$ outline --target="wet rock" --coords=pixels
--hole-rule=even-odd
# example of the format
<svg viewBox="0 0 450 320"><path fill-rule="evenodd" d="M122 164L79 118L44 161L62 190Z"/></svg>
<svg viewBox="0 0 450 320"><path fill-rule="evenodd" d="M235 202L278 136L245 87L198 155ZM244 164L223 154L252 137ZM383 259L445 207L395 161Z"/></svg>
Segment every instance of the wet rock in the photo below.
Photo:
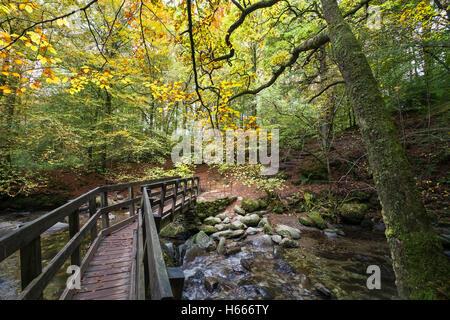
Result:
<svg viewBox="0 0 450 320"><path fill-rule="evenodd" d="M213 226L217 224L221 223L222 220L219 218L213 217L209 217L204 220L204 222L205 224Z"/></svg>
<svg viewBox="0 0 450 320"><path fill-rule="evenodd" d="M346 203L341 206L340 210L340 214L344 221L348 223L355 224L360 224L364 218L366 213L368 209L368 205L367 204L359 203Z"/></svg>
<svg viewBox="0 0 450 320"><path fill-rule="evenodd" d="M338 237L337 233L333 230L329 229L325 229L324 231L324 235L328 238L338 238Z"/></svg>
<svg viewBox="0 0 450 320"><path fill-rule="evenodd" d="M267 224L269 224L268 219L266 218L262 218L258 224L257 228L258 227L263 227Z"/></svg>
<svg viewBox="0 0 450 320"><path fill-rule="evenodd" d="M214 233L218 231L221 231L216 227L219 225L214 226L208 225L203 227L202 226L201 231L202 231L206 233L206 234L210 234Z"/></svg>
<svg viewBox="0 0 450 320"><path fill-rule="evenodd" d="M262 229L260 228L256 228L250 227L246 230L247 234L252 235L253 235L262 231Z"/></svg>
<svg viewBox="0 0 450 320"><path fill-rule="evenodd" d="M233 222L232 222L230 226L232 230L241 230L245 229L246 226L241 221L237 220Z"/></svg>
<svg viewBox="0 0 450 320"><path fill-rule="evenodd" d="M255 238L251 241L252 245L256 246L257 247L271 247L272 245L272 238L268 235L262 235Z"/></svg>
<svg viewBox="0 0 450 320"><path fill-rule="evenodd" d="M223 224L227 224L231 223L231 221L229 217L225 218L222 222Z"/></svg>
<svg viewBox="0 0 450 320"><path fill-rule="evenodd" d="M291 239L285 238L281 240L280 245L281 247L286 248L298 248L299 246L297 241Z"/></svg>
<svg viewBox="0 0 450 320"><path fill-rule="evenodd" d="M225 255L228 256L236 254L240 252L241 250L241 245L237 243L232 243L226 248L225 253Z"/></svg>
<svg viewBox="0 0 450 320"><path fill-rule="evenodd" d="M199 270L198 270L191 276L187 278L188 281L193 282L204 282L205 278L203 271Z"/></svg>
<svg viewBox="0 0 450 320"><path fill-rule="evenodd" d="M301 233L299 229L294 228L284 225L277 225L275 228L276 232L281 235L284 236L288 236L292 238L293 239L300 239L300 235Z"/></svg>
<svg viewBox="0 0 450 320"><path fill-rule="evenodd" d="M256 227L260 221L260 217L256 214L252 214L241 218L240 221L249 226Z"/></svg>
<svg viewBox="0 0 450 320"><path fill-rule="evenodd" d="M259 204L257 200L255 200L247 198L243 198L241 205L242 209L246 212L251 213L259 209Z"/></svg>
<svg viewBox="0 0 450 320"><path fill-rule="evenodd" d="M382 222L378 223L375 223L372 228L374 231L378 231L385 232L386 228L385 224Z"/></svg>
<svg viewBox="0 0 450 320"><path fill-rule="evenodd" d="M242 259L241 258L240 263L244 269L249 270L247 271L251 271L252 267L252 265L254 262L253 260L249 259Z"/></svg>
<svg viewBox="0 0 450 320"><path fill-rule="evenodd" d="M245 215L245 211L240 207L241 206L235 205L233 209L234 212L241 215Z"/></svg>
<svg viewBox="0 0 450 320"><path fill-rule="evenodd" d="M220 254L224 254L225 252L225 248L226 240L223 236L222 239L221 237L217 246L217 253Z"/></svg>
<svg viewBox="0 0 450 320"><path fill-rule="evenodd" d="M191 261L195 259L196 257L201 255L205 253L205 250L198 245L191 245L187 247L184 257L184 263L190 262Z"/></svg>
<svg viewBox="0 0 450 320"><path fill-rule="evenodd" d="M330 291L324 285L320 283L316 283L314 286L315 290L323 297L327 299L331 299L332 295Z"/></svg>
<svg viewBox="0 0 450 320"><path fill-rule="evenodd" d="M115 220L116 216L112 214L108 214L109 220Z"/></svg>
<svg viewBox="0 0 450 320"><path fill-rule="evenodd" d="M282 240L282 237L279 235L275 235L271 236L272 241L277 244L280 244Z"/></svg>
<svg viewBox="0 0 450 320"><path fill-rule="evenodd" d="M205 277L204 281L204 285L206 290L211 293L212 292L218 287L219 283L217 278L216 277L208 276L209 277Z"/></svg>
<svg viewBox="0 0 450 320"><path fill-rule="evenodd" d="M326 237L327 236L329 238L337 238L338 235L344 236L345 235L344 232L338 229L324 229L323 231Z"/></svg>
<svg viewBox="0 0 450 320"><path fill-rule="evenodd" d="M264 300L273 300L276 296L276 291L275 289L268 286L261 286L255 288L258 295Z"/></svg>
<svg viewBox="0 0 450 320"><path fill-rule="evenodd" d="M56 232L63 230L68 229L69 225L66 223L59 222L57 223L45 231L46 234Z"/></svg>
<svg viewBox="0 0 450 320"><path fill-rule="evenodd" d="M238 238L244 235L246 231L242 230L226 230L224 231L220 231L215 233L211 235L212 238L216 240L222 237L227 238L225 239L234 238Z"/></svg>
<svg viewBox="0 0 450 320"><path fill-rule="evenodd" d="M200 232L193 236L192 240L194 244L199 246L200 248L205 249L208 251L213 251L216 249L216 245L215 241L208 236L205 232L201 231Z"/></svg>

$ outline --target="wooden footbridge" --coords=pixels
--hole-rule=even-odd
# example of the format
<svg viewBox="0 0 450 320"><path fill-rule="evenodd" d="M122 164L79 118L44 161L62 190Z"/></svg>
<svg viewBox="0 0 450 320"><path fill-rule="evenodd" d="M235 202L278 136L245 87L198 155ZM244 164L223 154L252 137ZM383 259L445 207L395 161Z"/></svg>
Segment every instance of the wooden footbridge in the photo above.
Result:
<svg viewBox="0 0 450 320"><path fill-rule="evenodd" d="M175 214L182 212L195 204L199 193L200 179L196 177L187 178L172 177L161 179L98 187L31 222L0 237L0 262L19 250L20 254L21 280L22 290L17 299L42 299L44 289L70 258L70 265L79 266L80 282L80 289L66 289L59 299L93 300L100 299L114 300L176 299L181 297L184 275L180 268L166 268L159 240L159 230L174 219ZM43 268L41 254L41 234L66 217L69 223L69 240L61 250ZM110 225L109 213L125 208L129 209L130 217L114 225ZM128 199L108 206L108 193L124 191L128 189ZM82 226L80 223L80 208L87 205L90 217ZM87 242L87 251L82 255L84 246Z"/></svg>

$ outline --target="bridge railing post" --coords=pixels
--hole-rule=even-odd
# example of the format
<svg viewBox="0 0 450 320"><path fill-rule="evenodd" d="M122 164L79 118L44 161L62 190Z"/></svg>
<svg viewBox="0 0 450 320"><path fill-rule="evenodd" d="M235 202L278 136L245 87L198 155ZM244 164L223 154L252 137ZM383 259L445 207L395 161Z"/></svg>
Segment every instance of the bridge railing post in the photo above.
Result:
<svg viewBox="0 0 450 320"><path fill-rule="evenodd" d="M178 180L175 182L174 189L173 199L172 206L172 210L171 214L170 219L173 223L174 220L175 210L177 200L177 196L178 190L179 181Z"/></svg>
<svg viewBox="0 0 450 320"><path fill-rule="evenodd" d="M21 284L22 290L26 288L31 281L39 275L42 271L42 265L41 244L40 235L27 245L20 249L20 256L21 278Z"/></svg>
<svg viewBox="0 0 450 320"><path fill-rule="evenodd" d="M93 196L89 198L89 217L91 218L96 212L96 196ZM97 223L95 223L90 233L91 242L93 242L95 238L96 238L98 234L97 229Z"/></svg>
<svg viewBox="0 0 450 320"><path fill-rule="evenodd" d="M131 185L128 189L128 197L129 199L133 199L134 197L134 191L132 186ZM135 205L136 204L132 203L129 208L129 210L130 216L136 215L135 214Z"/></svg>
<svg viewBox="0 0 450 320"><path fill-rule="evenodd" d="M165 202L165 201L167 185L166 183L163 183L161 188L160 201L159 211L158 213L162 218Z"/></svg>
<svg viewBox="0 0 450 320"><path fill-rule="evenodd" d="M102 229L105 229L109 227L109 213L105 212L107 213L102 214ZM101 193L101 204L102 208L107 207L108 205L107 191L105 191Z"/></svg>
<svg viewBox="0 0 450 320"><path fill-rule="evenodd" d="M74 237L78 232L80 228L79 217L79 213L78 209L77 209L69 215L69 237L70 239ZM71 256L71 264L73 265L80 266L81 262L81 255L80 246L77 246Z"/></svg>
<svg viewBox="0 0 450 320"><path fill-rule="evenodd" d="M187 186L187 179L183 179L182 181L183 185L182 202L182 207L181 209L183 212L185 205L186 192Z"/></svg>

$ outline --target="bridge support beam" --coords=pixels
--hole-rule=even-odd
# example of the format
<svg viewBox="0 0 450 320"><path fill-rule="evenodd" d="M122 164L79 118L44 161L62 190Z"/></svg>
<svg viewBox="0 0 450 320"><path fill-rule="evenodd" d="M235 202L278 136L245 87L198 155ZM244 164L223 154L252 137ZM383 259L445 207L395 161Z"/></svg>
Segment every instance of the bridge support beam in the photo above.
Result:
<svg viewBox="0 0 450 320"><path fill-rule="evenodd" d="M173 295L175 299L180 300L181 300L184 283L184 275L183 271L181 267L167 267L167 272L169 279Z"/></svg>

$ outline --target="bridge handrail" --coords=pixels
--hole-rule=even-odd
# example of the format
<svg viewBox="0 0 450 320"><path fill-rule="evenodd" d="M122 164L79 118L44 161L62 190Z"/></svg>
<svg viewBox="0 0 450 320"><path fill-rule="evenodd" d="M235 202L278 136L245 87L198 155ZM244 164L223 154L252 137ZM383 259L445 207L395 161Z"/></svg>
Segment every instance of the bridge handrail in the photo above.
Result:
<svg viewBox="0 0 450 320"><path fill-rule="evenodd" d="M133 295L139 299L144 299L147 297L153 300L172 299L181 297L174 295L166 266L164 260L159 239L159 232L162 226L161 221L165 218L169 217L172 222L176 212L181 211L181 212L197 199L199 193L200 177L191 177L172 180L150 184L142 187L141 209L138 219L137 241L138 245L136 252L136 260L138 264L136 275L136 291ZM164 206L168 199L172 201L170 208L164 212ZM167 195L167 186L173 186L173 194ZM180 206L176 205L178 195L182 195ZM185 184L182 192L177 191L180 184ZM152 193L154 195L160 195L159 199L155 200L151 198ZM156 204L159 213L154 213L153 208ZM175 292L180 295L181 290L175 286ZM152 192L152 190L162 188L159 192ZM186 201L187 192L189 192L189 199ZM190 182L190 188L187 189L188 182Z"/></svg>
<svg viewBox="0 0 450 320"><path fill-rule="evenodd" d="M142 258L144 264L145 279L144 281L147 294L152 300L174 299L162 252L159 240L159 236L146 187L144 187L143 192L141 212L142 213L143 229L142 233L144 238L142 242L144 255ZM141 258L138 256L138 261L140 264Z"/></svg>
<svg viewBox="0 0 450 320"><path fill-rule="evenodd" d="M95 188L80 196L16 230L11 231L0 238L0 262L18 250L20 250L22 292L19 298L37 298L41 295L43 290L68 257L72 254L72 264L81 264L80 245L89 230L93 236L97 235L96 221L101 215L103 219L102 228L109 228L108 213L126 206L130 206L130 215L134 215L134 207L142 197L134 197L133 187L177 179L181 177L177 176L113 185L107 185ZM68 215L69 218L69 229L70 239L64 247L50 262L42 271L40 235ZM111 191L120 191L129 188L129 199L117 204L109 206L107 204L107 193ZM89 205L90 218L80 230L78 211L79 207L88 201ZM97 210L95 200L98 195L101 195L102 207Z"/></svg>

